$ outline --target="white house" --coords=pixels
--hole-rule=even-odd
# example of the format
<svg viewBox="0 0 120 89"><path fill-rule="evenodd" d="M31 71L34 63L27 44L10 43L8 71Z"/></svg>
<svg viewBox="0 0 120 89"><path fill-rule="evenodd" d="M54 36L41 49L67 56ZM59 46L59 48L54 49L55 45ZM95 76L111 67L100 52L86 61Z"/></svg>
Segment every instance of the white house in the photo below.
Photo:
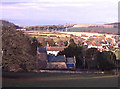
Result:
<svg viewBox="0 0 120 89"><path fill-rule="evenodd" d="M17 29L15 30L26 31L26 29L25 29Z"/></svg>
<svg viewBox="0 0 120 89"><path fill-rule="evenodd" d="M59 52L65 50L63 49L67 47L63 46L65 47L52 46L54 47L50 46L49 45L47 42L47 54L52 54L56 56L58 53Z"/></svg>

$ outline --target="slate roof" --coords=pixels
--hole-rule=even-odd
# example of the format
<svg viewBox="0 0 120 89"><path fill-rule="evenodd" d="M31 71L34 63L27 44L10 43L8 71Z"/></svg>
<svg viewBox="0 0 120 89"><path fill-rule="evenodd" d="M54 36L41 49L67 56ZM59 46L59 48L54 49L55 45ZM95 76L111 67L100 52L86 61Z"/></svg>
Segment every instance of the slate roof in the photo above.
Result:
<svg viewBox="0 0 120 89"><path fill-rule="evenodd" d="M42 47L38 47L38 52L43 53L47 53L47 52L46 48Z"/></svg>
<svg viewBox="0 0 120 89"><path fill-rule="evenodd" d="M66 62L69 63L74 63L74 61L75 61L73 57L68 57L70 58L66 58Z"/></svg>
<svg viewBox="0 0 120 89"><path fill-rule="evenodd" d="M48 55L48 62L66 62L66 60L64 56L65 55L56 56L52 55Z"/></svg>

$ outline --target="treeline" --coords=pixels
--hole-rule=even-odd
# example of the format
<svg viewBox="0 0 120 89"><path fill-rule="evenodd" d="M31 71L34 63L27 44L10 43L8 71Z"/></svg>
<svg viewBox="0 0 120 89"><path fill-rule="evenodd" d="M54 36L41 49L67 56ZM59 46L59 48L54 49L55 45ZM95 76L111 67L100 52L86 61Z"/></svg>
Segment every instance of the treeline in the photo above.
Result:
<svg viewBox="0 0 120 89"><path fill-rule="evenodd" d="M69 28L73 26L69 26L59 25L46 25L44 26L35 26L25 27L25 28L27 31L32 30L42 30L40 31L45 30L50 30L48 31L54 30L58 30L56 31L62 30L66 30L64 29Z"/></svg>
<svg viewBox="0 0 120 89"><path fill-rule="evenodd" d="M79 46L75 44L73 39L70 40L70 45L62 51L59 52L58 55L65 55L67 57L74 57L75 55L76 59L76 68L84 69L93 70L104 70L102 71L106 70L110 70L116 68L117 64L116 63L116 56L113 52L109 51L104 51L100 52L97 48L87 48L87 46Z"/></svg>

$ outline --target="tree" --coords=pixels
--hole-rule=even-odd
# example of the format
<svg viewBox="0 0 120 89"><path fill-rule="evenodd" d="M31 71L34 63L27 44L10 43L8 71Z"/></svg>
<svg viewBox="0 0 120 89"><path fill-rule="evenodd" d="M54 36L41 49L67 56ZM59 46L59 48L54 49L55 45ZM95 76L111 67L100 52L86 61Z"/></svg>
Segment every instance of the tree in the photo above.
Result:
<svg viewBox="0 0 120 89"><path fill-rule="evenodd" d="M32 40L31 46L32 50L32 55L35 55L33 56L37 55L37 47L39 47L43 45L39 42L38 41L36 37L35 36Z"/></svg>
<svg viewBox="0 0 120 89"><path fill-rule="evenodd" d="M116 64L116 56L113 52L109 51L105 51L101 52L96 49L98 48L89 48L86 52L86 59L88 67L88 69L95 69L106 70L110 70L115 68Z"/></svg>
<svg viewBox="0 0 120 89"><path fill-rule="evenodd" d="M115 63L116 59L116 56L113 52L109 51L105 51L101 52L97 52L97 59L100 71L101 70L110 70L115 68L116 66L116 61Z"/></svg>
<svg viewBox="0 0 120 89"><path fill-rule="evenodd" d="M115 68L116 64L116 56L113 52L109 51L105 51L101 52L96 49L98 48L89 48L86 52L86 59L88 67L88 69L95 69L106 70L110 70Z"/></svg>
<svg viewBox="0 0 120 89"><path fill-rule="evenodd" d="M2 71L16 71L16 72L20 70L18 69L22 69L24 71L29 71L35 69L35 66L34 66L36 62L36 60L35 56L32 55L31 40L31 38L25 35L22 31L18 31L16 30L16 26L12 26L10 25L11 23L6 24L8 25L4 25L8 22L4 22L3 26L2 27L2 48L3 52L2 61Z"/></svg>
<svg viewBox="0 0 120 89"><path fill-rule="evenodd" d="M68 42L66 41L64 43L66 47L68 44Z"/></svg>
<svg viewBox="0 0 120 89"><path fill-rule="evenodd" d="M49 39L48 42L50 46L56 46L56 45L53 39Z"/></svg>
<svg viewBox="0 0 120 89"><path fill-rule="evenodd" d="M70 42L69 46L62 51L59 52L58 55L65 55L67 57L74 57L75 55L76 59L76 67L78 68L82 68L83 58L83 51L82 53L83 48L79 46L78 46L75 44L73 39L71 39Z"/></svg>
<svg viewBox="0 0 120 89"><path fill-rule="evenodd" d="M77 47L77 43L76 45L73 39L70 39L69 44L70 42L69 46L72 47Z"/></svg>
<svg viewBox="0 0 120 89"><path fill-rule="evenodd" d="M98 52L97 48L89 48L88 50L87 48L86 55L86 60L88 68L89 69L97 69L97 52Z"/></svg>

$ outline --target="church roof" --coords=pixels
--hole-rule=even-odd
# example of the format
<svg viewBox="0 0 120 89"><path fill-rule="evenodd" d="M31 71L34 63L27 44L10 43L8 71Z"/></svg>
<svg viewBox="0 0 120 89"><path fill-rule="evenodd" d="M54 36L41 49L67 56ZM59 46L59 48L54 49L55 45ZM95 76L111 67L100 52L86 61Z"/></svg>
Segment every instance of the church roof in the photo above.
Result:
<svg viewBox="0 0 120 89"><path fill-rule="evenodd" d="M47 52L46 48L42 47L38 47L38 52L42 53L46 53Z"/></svg>
<svg viewBox="0 0 120 89"><path fill-rule="evenodd" d="M52 55L48 55L48 62L66 62L66 59L64 55L56 56Z"/></svg>

